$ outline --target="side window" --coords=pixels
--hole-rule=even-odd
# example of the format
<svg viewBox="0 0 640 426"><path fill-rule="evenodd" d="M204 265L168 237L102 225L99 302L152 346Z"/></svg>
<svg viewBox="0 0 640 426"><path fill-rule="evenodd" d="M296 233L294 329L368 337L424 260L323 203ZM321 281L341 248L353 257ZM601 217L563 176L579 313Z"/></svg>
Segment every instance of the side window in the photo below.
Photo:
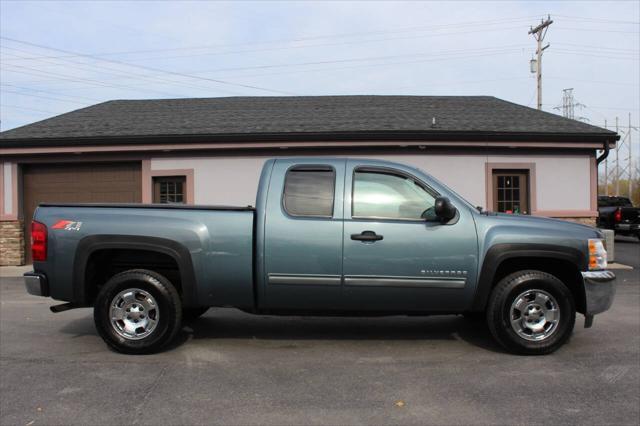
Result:
<svg viewBox="0 0 640 426"><path fill-rule="evenodd" d="M186 176L172 176L170 177L153 177L153 203L170 204L184 204L186 200L185 193L185 188Z"/></svg>
<svg viewBox="0 0 640 426"><path fill-rule="evenodd" d="M303 166L291 169L287 173L285 178L283 202L285 211L292 216L327 217L333 217L335 178L335 171L329 167L316 167Z"/></svg>
<svg viewBox="0 0 640 426"><path fill-rule="evenodd" d="M434 207L435 197L412 178L387 172L369 171L356 171L354 179L352 217L364 218L410 219L415 220L435 218Z"/></svg>

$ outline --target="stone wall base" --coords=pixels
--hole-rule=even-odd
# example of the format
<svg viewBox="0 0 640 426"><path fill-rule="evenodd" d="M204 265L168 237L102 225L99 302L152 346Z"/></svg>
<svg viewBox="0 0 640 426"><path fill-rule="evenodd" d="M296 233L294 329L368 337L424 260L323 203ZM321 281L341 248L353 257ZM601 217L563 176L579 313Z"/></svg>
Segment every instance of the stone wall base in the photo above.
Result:
<svg viewBox="0 0 640 426"><path fill-rule="evenodd" d="M594 217L562 217L564 218L559 218L561 219L573 222L591 226L594 227L596 226L596 218Z"/></svg>
<svg viewBox="0 0 640 426"><path fill-rule="evenodd" d="M24 250L24 230L22 221L16 220L14 221L0 221L0 266L18 266L23 265L25 261Z"/></svg>

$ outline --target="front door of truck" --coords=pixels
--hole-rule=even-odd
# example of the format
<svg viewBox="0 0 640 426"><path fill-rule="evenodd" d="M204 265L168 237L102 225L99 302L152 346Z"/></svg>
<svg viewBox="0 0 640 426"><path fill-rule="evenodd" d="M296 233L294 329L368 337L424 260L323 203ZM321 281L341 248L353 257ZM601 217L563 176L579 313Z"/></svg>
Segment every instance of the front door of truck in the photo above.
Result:
<svg viewBox="0 0 640 426"><path fill-rule="evenodd" d="M380 167L362 166L355 160L348 160L345 188L344 262L343 266L344 297L347 308L364 311L450 311L465 308L473 296L477 257L477 242L475 225L471 214L466 207L458 206L458 216L445 225L436 220L433 208L438 193L417 177L409 173L384 166Z"/></svg>
<svg viewBox="0 0 640 426"><path fill-rule="evenodd" d="M313 159L295 161L280 159L275 162L270 181L265 219L264 254L264 307L273 309L328 310L337 310L341 308L341 300L343 213L344 172L346 160L333 160L325 161Z"/></svg>

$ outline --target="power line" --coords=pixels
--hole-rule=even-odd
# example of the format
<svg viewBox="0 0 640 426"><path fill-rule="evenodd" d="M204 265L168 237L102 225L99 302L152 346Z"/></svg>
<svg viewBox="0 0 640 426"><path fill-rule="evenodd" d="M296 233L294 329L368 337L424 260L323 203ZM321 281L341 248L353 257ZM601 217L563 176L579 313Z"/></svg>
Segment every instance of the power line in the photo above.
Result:
<svg viewBox="0 0 640 426"><path fill-rule="evenodd" d="M466 52L477 52L479 49L468 49L456 51L418 54L399 55L384 57L368 57L330 61L320 61L299 63L272 65L265 65L253 67L242 67L191 72L192 76L204 72L216 72L246 70L295 66L304 66L321 64L340 63L368 61L379 61L382 59L389 59L405 57L413 57L428 56L428 59L421 59L406 61L384 62L378 62L371 64L366 64L342 67L328 67L298 70L292 70L270 73L244 74L243 77L256 77L278 75L339 70L359 68L367 68L420 63L438 61L452 60L492 56L508 53L520 52L519 48L511 48L497 49L488 48L482 49L477 53L463 54ZM440 57L432 57L439 55L449 55Z"/></svg>
<svg viewBox="0 0 640 426"><path fill-rule="evenodd" d="M382 42L386 41L411 40L421 38L438 37L454 35L468 34L491 31L501 31L511 29L520 29L520 26L513 26L515 27L497 28L459 32L453 32L412 36L388 38L355 41L351 41L336 43L324 43L307 45L285 46L257 49L201 53L193 54L168 56L164 55L160 56L141 57L136 59L143 60L149 60L160 59L164 60L211 56L231 55L253 53L298 49L306 49L316 47L328 47ZM66 56L59 56L54 58L63 58ZM35 61L39 57L33 57ZM23 58L27 60L32 58ZM67 57L73 57L70 55Z"/></svg>
<svg viewBox="0 0 640 426"><path fill-rule="evenodd" d="M311 69L295 70L291 70L280 72L270 73L244 74L243 77L255 77L312 72L330 71L359 68L366 68L420 63L427 62L447 60L452 60L496 55L520 51L516 47L521 45L509 45L493 48L467 49L427 53L418 53L403 55L383 56L342 59L330 61L319 61L295 63L267 65L263 65L248 67L224 68L200 71L190 71L193 76L201 73L235 71L240 71L256 69L264 69L325 64L370 61L376 61L392 59L404 57L412 57L429 56L429 58L424 60L399 61L391 62L378 62L371 64L366 64L343 67L327 67ZM584 80L582 81L607 84L625 84L616 82L608 82L588 81ZM140 76L140 78L148 78L153 77L153 73ZM200 88L179 82L174 82L189 87ZM466 52L479 52L465 55ZM124 76L121 74L115 74L111 73L111 75L115 75ZM107 81L110 79L103 79L99 81ZM556 77L549 77L553 79L560 79ZM40 73L45 71L37 70ZM431 58L435 56L441 57Z"/></svg>
<svg viewBox="0 0 640 426"><path fill-rule="evenodd" d="M554 80L565 81L580 82L594 84L599 84L618 85L628 87L639 87L638 84L622 82L607 81L591 80L579 79L571 78L567 78L553 77L547 76L544 78Z"/></svg>
<svg viewBox="0 0 640 426"><path fill-rule="evenodd" d="M103 57L133 54L152 53L161 53L175 51L181 51L211 49L240 46L247 46L284 43L295 43L309 41L338 38L360 37L369 35L390 34L421 31L436 31L453 27L478 26L493 26L495 31L499 31L506 28L496 28L494 24L501 23L509 23L527 20L532 18L532 16L486 21L474 21L436 25L408 27L391 30L382 30L353 33L346 33L294 38L257 42L251 42L207 45L156 49L147 49L109 52L78 54L70 54L62 56L42 56L41 58L53 59L88 56L87 55ZM264 50L256 50L252 51L240 51L214 52L210 54L244 53ZM283 47L284 49L293 48L299 48L321 46L325 46L326 44L319 45ZM395 40L395 38L390 39L365 40L360 42ZM453 33L437 34L435 35L447 35L458 34L454 32ZM519 26L514 26L506 29L513 29L520 28ZM483 28L472 32L485 31ZM162 56L163 60L172 57ZM357 42L348 42L345 44L359 43ZM39 59L37 57L24 59Z"/></svg>
<svg viewBox="0 0 640 426"><path fill-rule="evenodd" d="M221 84L234 86L281 94L291 95L294 93L277 90L269 89L257 86L245 84L228 82L223 80L196 76L178 72L165 70L153 67L138 65L116 60L105 59L92 55L86 55L66 50L51 47L30 42L24 41L2 36L0 36L1 39L32 46L70 54L78 55L96 60L118 64L147 70L157 72L189 78L213 82Z"/></svg>
<svg viewBox="0 0 640 426"><path fill-rule="evenodd" d="M636 31L618 30L603 29L593 28L583 28L565 27L561 27L563 28L559 28L556 30L567 31L579 31L600 32L620 33L635 34L640 34L640 32Z"/></svg>
<svg viewBox="0 0 640 426"><path fill-rule="evenodd" d="M247 74L243 74L243 77L257 77L292 74L307 73L330 71L334 71L363 68L378 68L399 65L403 65L423 63L443 61L469 59L501 55L505 54L505 52L499 53L491 53L473 54L461 56L438 58L431 58L407 61L385 62L338 67L331 67L284 71L269 73Z"/></svg>
<svg viewBox="0 0 640 426"><path fill-rule="evenodd" d="M95 102L102 102L103 100L76 95L68 95L64 93L48 91L39 89L27 88L27 87L12 85L14 84L2 83L0 81L0 86L5 86L12 87L18 89L26 90L41 93L45 93L52 94L58 96L63 96L71 98L81 99L90 101Z"/></svg>
<svg viewBox="0 0 640 426"><path fill-rule="evenodd" d="M640 49L633 49L619 48L606 46L586 45L571 43L556 43L556 45L563 46L567 46L580 47L585 48L591 50L598 50L621 51L625 51L629 53L638 53Z"/></svg>
<svg viewBox="0 0 640 426"><path fill-rule="evenodd" d="M236 50L217 52L209 52L169 56L165 55L159 56L141 57L136 59L143 60L163 59L162 60L210 56L229 55L283 50L296 49L306 49L316 47L338 46L345 45L373 43L388 41L416 39L419 38L438 37L492 31L501 31L521 28L520 26L502 27L497 27L493 26L492 28L433 34L426 34L403 37L382 38L366 40L358 40L335 43L308 44L293 46L284 46L245 50ZM228 46L248 46L264 44L273 44L278 42L275 41L271 42L243 43L220 45L211 45L188 47L158 49L136 50L131 51L109 52L93 54L72 54L59 56L36 56L28 58L23 58L24 60L51 59L61 59L65 58L95 56L105 61L104 56L113 56L129 54L152 53L157 53L174 51L193 50L211 49ZM310 37L281 41L292 43L317 39L330 38L328 37ZM591 29L583 28L572 28L578 31L592 31ZM627 31L618 31L610 30L613 32L629 32ZM127 64L131 66L138 66L131 63ZM565 28L558 28L561 30L567 29ZM398 32L408 32L407 31L396 31ZM387 33L395 33L391 31Z"/></svg>
<svg viewBox="0 0 640 426"><path fill-rule="evenodd" d="M153 92L174 97L178 95L152 89L145 89L133 86L105 83L99 80L84 78L57 73L49 71L43 71L35 68L16 65L8 65L11 67L21 69L17 71L10 69L5 69L5 71L34 75L40 77L49 75L56 76L59 80L63 80L75 82L79 82L87 84L110 88L131 89L137 90L143 92ZM28 71L19 71L24 69Z"/></svg>
<svg viewBox="0 0 640 426"><path fill-rule="evenodd" d="M385 41L410 40L420 38L438 37L454 35L469 34L481 32L496 31L502 31L512 29L521 29L521 26L503 27L502 28L496 27L486 29L458 32L453 32L412 36L375 39L343 42L337 43L324 43L307 45L289 46L284 46L258 49L214 52L201 53L195 54L167 56L166 55L160 56L142 57L137 59L151 60L158 59L166 60L173 59L189 58L207 56L231 55L262 52L295 49L304 49L316 47L326 47L358 44L375 43ZM52 57L55 58L64 58L65 56ZM74 56L70 54L68 57Z"/></svg>
<svg viewBox="0 0 640 426"><path fill-rule="evenodd" d="M600 109L617 110L629 111L630 110L635 111L639 111L640 109L640 108L625 108L619 107L599 106L590 106L592 105L586 106L585 104L585 108L592 109L596 108ZM542 104L545 106L554 106L551 104Z"/></svg>
<svg viewBox="0 0 640 426"><path fill-rule="evenodd" d="M355 58L349 58L334 60L327 60L296 63L263 65L246 67L221 68L209 70L197 71L192 73L216 72L237 71L259 69L263 69L289 67L297 66L318 65L337 63L359 62L366 61L380 60L430 56L428 57L439 56L454 56L469 52L486 53L505 53L511 51L519 51L526 45L509 45L490 48L480 48L453 50L434 52L413 53L401 55L379 56L375 56Z"/></svg>
<svg viewBox="0 0 640 426"><path fill-rule="evenodd" d="M573 16L565 15L555 15L555 16L568 19L569 20L573 20L588 21L606 23L623 24L640 25L639 21L614 20L602 18L582 17Z"/></svg>
<svg viewBox="0 0 640 426"><path fill-rule="evenodd" d="M584 52L573 51L564 49L556 49L550 53L556 54L569 55L588 57L603 58L610 59L631 60L638 61L639 57L623 56L601 55Z"/></svg>
<svg viewBox="0 0 640 426"><path fill-rule="evenodd" d="M153 83L166 83L201 90L211 90L211 87L204 87L159 77L157 76L146 74L138 74L111 67L105 67L104 65L100 65L75 61L68 59L59 59L56 61L63 61L69 63L76 64L75 68L82 70L87 70L93 72L97 72L108 75L112 75L127 78L133 77ZM62 64L46 59L38 59L38 61L51 64L54 66L62 66L69 67L65 64ZM231 92L227 90L216 88L215 90L230 94L238 95L238 92ZM9 47L3 47L7 49L25 53L31 53L22 49L18 49ZM114 71L116 72L106 72L103 70ZM98 72L94 70L98 68ZM179 95L171 95L175 97ZM24 57L16 56L20 58Z"/></svg>
<svg viewBox="0 0 640 426"><path fill-rule="evenodd" d="M11 93L19 95L38 98L71 103L79 104L87 106L87 102L81 102L69 100L58 98L44 96L32 94L16 91L6 90L6 89L2 91L4 92L2 93Z"/></svg>
<svg viewBox="0 0 640 426"><path fill-rule="evenodd" d="M37 112L49 114L59 114L56 112L48 111L44 110L36 109L25 107L14 105L4 104L0 104L0 107L11 108L19 109Z"/></svg>
<svg viewBox="0 0 640 426"><path fill-rule="evenodd" d="M399 55L381 56L374 56L355 58L349 58L333 60L327 60L280 64L269 64L253 66L241 67L220 68L207 70L191 71L191 74L195 75L203 73L250 70L257 69L263 69L313 65L319 65L337 63L355 62L403 58L407 57L438 56L453 56L468 53L506 53L512 51L519 51L526 46L522 44L512 45L498 46L487 48L478 48L428 52L422 52ZM91 64L79 63L83 65L96 66ZM63 66L65 65L52 63L57 66ZM149 77L153 75L148 74L143 77Z"/></svg>

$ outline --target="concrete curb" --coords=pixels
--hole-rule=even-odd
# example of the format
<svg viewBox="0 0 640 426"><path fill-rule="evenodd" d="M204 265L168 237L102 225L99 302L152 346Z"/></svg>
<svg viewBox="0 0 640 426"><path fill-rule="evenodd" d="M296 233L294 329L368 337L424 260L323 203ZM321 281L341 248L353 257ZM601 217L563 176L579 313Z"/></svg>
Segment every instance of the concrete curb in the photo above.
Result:
<svg viewBox="0 0 640 426"><path fill-rule="evenodd" d="M33 270L33 265L25 265L23 266L6 266L0 267L0 277L4 278L5 277L21 277L25 273Z"/></svg>
<svg viewBox="0 0 640 426"><path fill-rule="evenodd" d="M631 266L617 263L610 263L612 264L608 264L607 269L610 270L631 270L635 269Z"/></svg>

